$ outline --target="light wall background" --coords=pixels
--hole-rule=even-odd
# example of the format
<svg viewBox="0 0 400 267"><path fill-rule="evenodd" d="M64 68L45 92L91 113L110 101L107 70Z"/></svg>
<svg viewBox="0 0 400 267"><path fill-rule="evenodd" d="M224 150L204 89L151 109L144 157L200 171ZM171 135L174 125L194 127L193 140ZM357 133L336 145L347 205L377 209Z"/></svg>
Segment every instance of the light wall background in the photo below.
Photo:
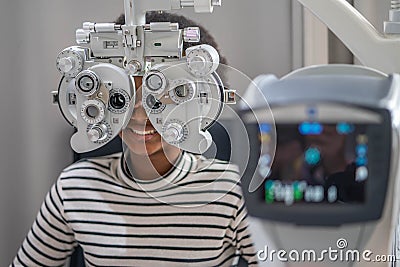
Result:
<svg viewBox="0 0 400 267"><path fill-rule="evenodd" d="M110 0L75 1L47 0L28 1L24 0L1 0L0 5L0 118L1 125L0 152L0 266L8 266L33 222L44 197L62 169L72 162L72 154L69 144L69 139L73 131L61 116L57 106L52 106L50 92L57 89L60 76L55 67L56 56L63 48L74 44L75 29L81 26L82 21L90 20L108 21L114 19L123 9L122 1Z"/></svg>
<svg viewBox="0 0 400 267"><path fill-rule="evenodd" d="M34 1L18 0L1 0L0 6L0 170L0 266L7 266L11 261L33 222L44 196L63 168L72 162L72 152L69 145L69 139L73 130L63 119L57 107L52 105L50 92L57 89L60 76L55 67L55 60L58 53L66 47L75 44L75 31L85 21L109 22L114 20L123 10L123 0L38 0ZM301 62L301 33L292 12L297 8L294 0L224 0L222 8L216 8L213 15L195 14L188 10L180 12L199 22L212 32L220 46L222 54L227 58L231 66L243 72L251 78L264 73L271 73L281 77L286 74ZM390 0L358 0L358 7L374 19L373 24L380 25L387 16L387 7Z"/></svg>

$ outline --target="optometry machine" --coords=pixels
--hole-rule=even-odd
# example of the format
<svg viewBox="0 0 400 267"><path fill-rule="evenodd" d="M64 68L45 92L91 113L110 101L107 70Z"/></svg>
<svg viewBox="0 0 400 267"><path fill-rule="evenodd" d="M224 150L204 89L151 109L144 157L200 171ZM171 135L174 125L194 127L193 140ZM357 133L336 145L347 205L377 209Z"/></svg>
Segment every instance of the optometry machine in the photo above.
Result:
<svg viewBox="0 0 400 267"><path fill-rule="evenodd" d="M336 65L314 66L297 70L280 79L270 75L258 76L249 87L244 98L242 118L246 123L251 142L250 162L242 179L243 188L249 213L254 218L252 226L261 266L335 266L395 266L399 261L397 235L398 230L399 188L400 82L400 44L398 36L400 32L400 1L392 1L390 21L385 23L385 37L378 33L368 21L345 0L298 0L325 23L367 67L351 65ZM265 107L258 99L267 98L270 107Z"/></svg>

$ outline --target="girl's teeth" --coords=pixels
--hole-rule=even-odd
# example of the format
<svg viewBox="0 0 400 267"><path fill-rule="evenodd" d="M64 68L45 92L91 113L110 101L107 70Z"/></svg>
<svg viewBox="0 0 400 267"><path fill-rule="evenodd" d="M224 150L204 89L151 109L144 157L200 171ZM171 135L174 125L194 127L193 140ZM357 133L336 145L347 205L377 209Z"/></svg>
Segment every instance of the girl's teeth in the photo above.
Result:
<svg viewBox="0 0 400 267"><path fill-rule="evenodd" d="M135 134L142 135L147 135L154 134L157 132L154 130L144 131L140 131L132 129L132 130Z"/></svg>

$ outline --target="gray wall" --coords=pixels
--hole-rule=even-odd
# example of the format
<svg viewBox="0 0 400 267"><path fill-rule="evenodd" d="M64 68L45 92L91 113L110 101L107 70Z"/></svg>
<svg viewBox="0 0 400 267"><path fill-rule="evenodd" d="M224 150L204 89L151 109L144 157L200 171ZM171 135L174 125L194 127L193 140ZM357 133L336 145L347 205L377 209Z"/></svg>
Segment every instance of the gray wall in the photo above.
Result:
<svg viewBox="0 0 400 267"><path fill-rule="evenodd" d="M379 32L383 33L383 22L388 20L389 14L390 4L391 0L346 0L353 5L362 15L366 17L369 21ZM359 60L353 58L353 55L334 34L330 32L329 35L329 63L341 63L352 64L354 60L355 64L360 64Z"/></svg>
<svg viewBox="0 0 400 267"><path fill-rule="evenodd" d="M50 92L56 89L60 76L55 67L55 58L62 49L74 43L74 33L84 20L96 20L108 21L114 19L123 9L122 1L99 0L71 1L61 1L39 0L34 1L18 0L0 1L0 79L1 83L0 108L1 135L0 172L1 181L0 192L1 202L0 241L0 266L7 266L11 261L33 221L47 191L62 169L72 161L72 153L68 143L72 130L66 123L58 111L58 107L51 104Z"/></svg>
<svg viewBox="0 0 400 267"><path fill-rule="evenodd" d="M383 33L383 22L389 20L389 12L391 0L354 0L354 5L370 22L379 32ZM358 58L354 59L355 64L361 64Z"/></svg>
<svg viewBox="0 0 400 267"><path fill-rule="evenodd" d="M388 20L389 14L390 4L391 0L353 0L354 4L355 7L365 16L378 31L383 32L383 21Z"/></svg>

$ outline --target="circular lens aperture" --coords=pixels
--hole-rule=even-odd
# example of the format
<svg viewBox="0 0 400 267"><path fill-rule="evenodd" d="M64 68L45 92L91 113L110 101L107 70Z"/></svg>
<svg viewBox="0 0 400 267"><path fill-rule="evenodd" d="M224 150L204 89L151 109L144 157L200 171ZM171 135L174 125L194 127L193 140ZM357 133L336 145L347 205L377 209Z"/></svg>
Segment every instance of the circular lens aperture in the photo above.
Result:
<svg viewBox="0 0 400 267"><path fill-rule="evenodd" d="M87 116L90 116L88 117L95 119L98 115L99 117L100 112L98 108L97 107L93 105L89 105L88 107L87 105L86 112Z"/></svg>
<svg viewBox="0 0 400 267"><path fill-rule="evenodd" d="M79 82L78 80L79 88L84 92L90 92L94 87L94 81L92 77L88 76L82 76L84 77L80 77Z"/></svg>
<svg viewBox="0 0 400 267"><path fill-rule="evenodd" d="M174 90L176 95L179 97L183 98L187 96L188 94L188 90L186 86L185 85L181 85L177 87Z"/></svg>
<svg viewBox="0 0 400 267"><path fill-rule="evenodd" d="M78 74L76 78L75 85L79 93L85 96L89 96L95 94L96 92L100 87L100 81L96 73L90 70L84 70Z"/></svg>
<svg viewBox="0 0 400 267"><path fill-rule="evenodd" d="M151 74L153 75L148 76L146 82L147 86L150 90L155 91L159 90L163 86L163 82L160 76L155 74Z"/></svg>
<svg viewBox="0 0 400 267"><path fill-rule="evenodd" d="M146 99L146 102L147 106L151 108L152 109L159 109L162 105L163 104L152 95L148 95Z"/></svg>
<svg viewBox="0 0 400 267"><path fill-rule="evenodd" d="M110 98L110 105L115 109L121 109L125 106L126 102L125 97L120 93L114 93Z"/></svg>

